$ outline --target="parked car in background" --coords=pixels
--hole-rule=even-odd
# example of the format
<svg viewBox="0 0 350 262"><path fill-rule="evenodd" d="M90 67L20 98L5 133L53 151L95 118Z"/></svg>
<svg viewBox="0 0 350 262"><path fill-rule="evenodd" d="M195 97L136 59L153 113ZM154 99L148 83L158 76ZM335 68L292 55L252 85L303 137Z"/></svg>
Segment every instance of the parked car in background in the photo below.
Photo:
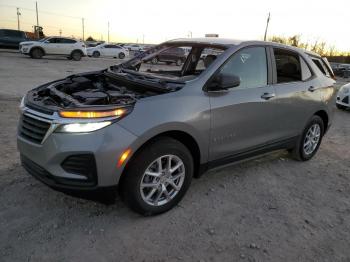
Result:
<svg viewBox="0 0 350 262"><path fill-rule="evenodd" d="M99 45L104 44L103 40L102 42L90 41L85 41L86 46L87 48L90 47L95 47Z"/></svg>
<svg viewBox="0 0 350 262"><path fill-rule="evenodd" d="M151 62L153 63L151 64L156 64L159 62L164 62L167 64L175 63L178 67L179 66L186 60L186 57L185 48L174 47L163 51L156 56L152 58Z"/></svg>
<svg viewBox="0 0 350 262"><path fill-rule="evenodd" d="M346 78L350 77L350 64L335 63L331 63L332 68L335 75L341 77Z"/></svg>
<svg viewBox="0 0 350 262"><path fill-rule="evenodd" d="M13 48L14 48L18 49L19 47L20 42L26 41L29 40L25 32L17 30L5 29L0 29L0 47Z"/></svg>
<svg viewBox="0 0 350 262"><path fill-rule="evenodd" d="M338 109L343 109L341 110L350 109L350 83L347 84L342 86L339 90L337 96L336 105Z"/></svg>
<svg viewBox="0 0 350 262"><path fill-rule="evenodd" d="M80 61L82 57L87 55L85 44L81 41L75 39L62 37L48 37L37 41L28 41L20 43L19 49L22 54L28 55L32 58L39 59L47 55L52 55L67 56L68 59L72 59L76 61Z"/></svg>
<svg viewBox="0 0 350 262"><path fill-rule="evenodd" d="M126 48L130 51L138 51L142 50L142 47L140 45L136 44L128 44L123 46L125 47L123 48Z"/></svg>
<svg viewBox="0 0 350 262"><path fill-rule="evenodd" d="M181 200L190 186L193 175L199 177L206 170L274 150L287 149L297 161L308 161L317 153L323 137L332 124L335 95L333 73L323 58L314 53L284 45L261 41L243 41L215 38L190 39L186 38L166 42L124 63L97 71L78 74L42 85L28 92L21 102L21 114L17 139L22 165L33 176L52 187L57 188L93 190L118 186L123 200L134 210L142 214L159 214L172 208ZM188 46L191 50L182 67L170 67L163 64L156 67L146 63L169 49L180 50ZM204 67L198 68L201 53L206 48L223 50L220 54ZM326 68L326 73L320 70L315 60Z"/></svg>
<svg viewBox="0 0 350 262"><path fill-rule="evenodd" d="M125 48L118 45L105 43L94 47L91 47L87 48L87 55L91 57L91 56L96 58L101 57L110 57L122 59L129 56L129 50Z"/></svg>

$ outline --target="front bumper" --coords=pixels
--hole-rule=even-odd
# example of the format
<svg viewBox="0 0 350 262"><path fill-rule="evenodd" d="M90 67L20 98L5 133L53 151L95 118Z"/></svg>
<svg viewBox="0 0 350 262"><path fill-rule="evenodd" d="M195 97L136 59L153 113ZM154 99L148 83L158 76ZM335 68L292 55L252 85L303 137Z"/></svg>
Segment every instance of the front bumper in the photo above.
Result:
<svg viewBox="0 0 350 262"><path fill-rule="evenodd" d="M125 150L129 148L132 150L132 146L137 137L116 123L102 129L88 133L57 133L49 131L42 143L36 142L25 137L19 132L17 138L18 149L21 155L21 161L26 170L35 177L52 187L65 188L94 189L92 188L114 186L118 184L121 175L123 171L124 165L118 168L118 159ZM83 155L90 155L95 161L95 166L91 168L91 179L88 179L77 172L74 172L74 162L73 169L67 168L63 163L73 156L80 156ZM42 118L44 114L29 110L24 110L24 114L29 115L36 114L36 117ZM93 168L97 177L93 178Z"/></svg>

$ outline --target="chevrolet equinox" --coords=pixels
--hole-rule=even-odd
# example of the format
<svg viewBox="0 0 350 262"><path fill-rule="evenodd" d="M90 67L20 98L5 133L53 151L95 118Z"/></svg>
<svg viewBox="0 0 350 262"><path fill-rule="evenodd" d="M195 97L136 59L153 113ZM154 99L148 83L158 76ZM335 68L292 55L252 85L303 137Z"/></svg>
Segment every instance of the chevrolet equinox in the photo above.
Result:
<svg viewBox="0 0 350 262"><path fill-rule="evenodd" d="M332 122L332 113L335 102L334 76L327 60L314 53L280 44L258 41L242 41L214 38L180 39L169 41L154 47L121 64L97 71L72 75L40 86L28 92L21 102L21 115L18 130L18 147L23 167L34 177L53 188L88 190L118 186L122 198L134 211L147 215L162 213L174 207L182 198L190 186L192 177L197 177L209 169L274 150L287 149L296 160L305 161L311 159L318 150L323 137ZM180 65L165 63L152 64L153 57L166 56L173 49L186 49L184 62Z"/></svg>

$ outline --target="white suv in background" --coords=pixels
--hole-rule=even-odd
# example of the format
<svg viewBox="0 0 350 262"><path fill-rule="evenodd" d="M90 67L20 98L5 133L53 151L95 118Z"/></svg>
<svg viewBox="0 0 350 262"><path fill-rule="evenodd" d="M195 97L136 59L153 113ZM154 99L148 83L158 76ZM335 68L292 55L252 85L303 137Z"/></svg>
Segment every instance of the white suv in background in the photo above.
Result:
<svg viewBox="0 0 350 262"><path fill-rule="evenodd" d="M121 46L115 44L111 44L106 43L102 44L101 44L94 47L88 47L87 50L87 55L90 56L97 58L98 57L111 57L116 58L123 59L128 56L129 56L129 50Z"/></svg>
<svg viewBox="0 0 350 262"><path fill-rule="evenodd" d="M87 55L86 47L84 42L70 38L60 37L49 37L36 41L27 41L19 43L19 49L22 54L30 55L30 57L35 59L39 59L46 55L62 55L67 56L68 59L72 59L78 62L82 57Z"/></svg>

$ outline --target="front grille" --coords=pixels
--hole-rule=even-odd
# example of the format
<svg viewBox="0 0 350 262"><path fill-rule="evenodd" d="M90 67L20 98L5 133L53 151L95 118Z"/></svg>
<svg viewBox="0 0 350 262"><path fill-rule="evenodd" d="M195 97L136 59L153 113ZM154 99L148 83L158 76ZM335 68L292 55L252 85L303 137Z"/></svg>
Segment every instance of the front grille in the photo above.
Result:
<svg viewBox="0 0 350 262"><path fill-rule="evenodd" d="M344 103L348 104L349 102L349 96L347 96L341 101Z"/></svg>
<svg viewBox="0 0 350 262"><path fill-rule="evenodd" d="M24 138L32 142L40 144L44 138L47 132L50 127L50 123L37 119L25 114L23 114L20 121L19 128L19 135Z"/></svg>
<svg viewBox="0 0 350 262"><path fill-rule="evenodd" d="M78 155L72 155L67 157L61 164L61 166L66 172L74 174L81 175L86 177L88 181L92 182L96 182L96 166L95 159L93 154L80 154Z"/></svg>

